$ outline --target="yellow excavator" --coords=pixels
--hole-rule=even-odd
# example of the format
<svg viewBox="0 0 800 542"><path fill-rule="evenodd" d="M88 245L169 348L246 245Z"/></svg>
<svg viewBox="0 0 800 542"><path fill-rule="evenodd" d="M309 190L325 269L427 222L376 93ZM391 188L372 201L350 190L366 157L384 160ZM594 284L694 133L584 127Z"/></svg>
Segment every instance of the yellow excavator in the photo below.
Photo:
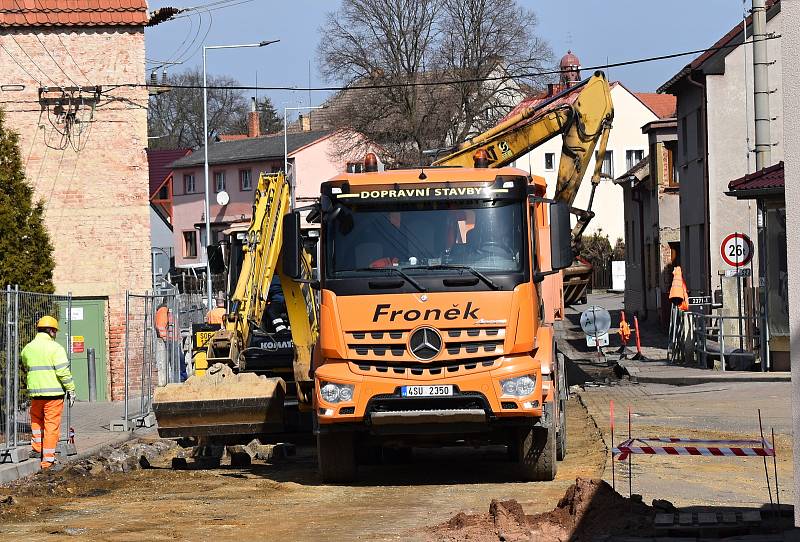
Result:
<svg viewBox="0 0 800 542"><path fill-rule="evenodd" d="M289 184L282 173L261 176L256 187L252 221L241 243L243 255L241 264L234 266L239 277L232 277L236 284L221 328L214 333L207 342L205 360L196 367L195 375L182 384L170 384L156 390L153 406L161 435L167 437L253 436L283 431L287 407L309 411L313 384L310 374L312 353L318 336L316 297L310 287L312 267L310 254L301 248L299 253L286 254L289 261L301 263L292 279L283 274L284 245L281 241L284 227L299 229L299 215L289 213ZM279 276L288 315L294 354L285 368L259 362L264 358L276 357L275 341L267 343L259 338L264 336L270 289L275 275ZM266 376L288 371L286 378Z"/></svg>
<svg viewBox="0 0 800 542"><path fill-rule="evenodd" d="M320 375L331 368L359 362L332 355L377 356L394 364L406 363L402 349L414 347L400 342L408 331L372 331L395 298L412 292L423 301L443 286L434 284L442 273L450 296L464 295L465 320L478 314L468 301L478 294L490 304L517 278L529 289L545 281L538 294L547 314L531 309L527 324L543 316L542 326L563 314L560 271L572 260L569 239L574 247L593 213L571 208L596 146L599 158L592 179L592 195L601 178L600 169L614 114L609 87L603 72L599 72L535 108L530 108L461 145L449 155L435 162L435 166L462 166L429 169L427 181L424 170L378 172L374 155L365 162L364 174L343 174L323 185L323 196L311 214L321 225L320 267L323 271L322 281L312 280L311 257L301 241L300 212L290 209L288 184L283 174L261 175L255 193L253 217L244 242L244 257L224 325L207 341L207 373L156 390L154 408L161 436L219 438L263 435L282 431L287 408L297 408L318 417L321 458L325 457L324 479L338 479L329 454L345 455L346 446L331 445L321 428L332 421L353 422L361 411L349 402L367 400L353 394L353 384L332 385ZM378 214L402 216L396 205L467 206L480 200L480 208L492 209L492 201L503 207L525 209L531 223L520 222L521 237L535 239L533 255L523 258L525 267L516 274L485 272L473 267L446 263L455 254L448 249L445 259L427 259L431 271L418 275L419 262L404 272L403 262L385 258L370 259L370 251L380 249L391 228L360 228L347 204L360 201ZM253 339L263 327L270 285L277 272L284 292L294 348L288 394L286 378L259 375L247 358L254 348ZM562 154L554 200L544 198L544 179L526 177L522 171L504 167L492 181L464 181L489 177L480 168L501 168L558 134L563 134ZM543 421L558 427L561 440L565 444L563 371L550 364L555 350L539 353L530 370L551 379L537 389L536 411ZM355 227L363 249L352 254L354 261L371 260L351 270L361 275L355 279L328 278L348 253L336 252L335 236L349 236ZM430 236L447 238L467 233L475 224L450 224L454 230L434 232L440 212L431 215ZM376 372L398 379L399 366L376 364ZM452 364L467 363L465 371L472 370L468 360L460 360L457 347L447 348ZM395 309L390 319L401 313L406 320L421 311ZM418 356L408 366L414 375L424 365ZM528 329L512 352L527 348ZM477 320L481 326L506 322L504 318ZM519 311L526 312L533 300L523 296ZM578 92L573 103L559 103L560 98ZM452 310L432 309L424 314L441 312L449 321ZM496 353L510 348L501 341L492 345ZM570 233L569 214L569 210L579 218ZM321 313L312 287L320 289ZM343 406L329 406L334 393ZM551 219L545 219L545 202L550 205ZM537 472L535 476L547 478L556 472ZM376 308L368 306L376 299L386 302ZM504 337L499 331L489 329L490 337ZM368 371L365 361L354 370ZM321 328L323 338L315 351Z"/></svg>

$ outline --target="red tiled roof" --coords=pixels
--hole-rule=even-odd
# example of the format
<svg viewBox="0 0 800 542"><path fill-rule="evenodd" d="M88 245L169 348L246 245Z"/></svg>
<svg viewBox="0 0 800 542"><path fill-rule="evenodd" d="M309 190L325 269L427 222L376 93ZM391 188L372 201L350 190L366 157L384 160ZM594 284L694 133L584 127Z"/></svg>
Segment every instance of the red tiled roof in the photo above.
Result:
<svg viewBox="0 0 800 542"><path fill-rule="evenodd" d="M151 197L158 191L166 178L170 175L172 170L168 166L174 161L191 153L191 149L178 149L152 150L148 149L147 152L149 172L149 185Z"/></svg>
<svg viewBox="0 0 800 542"><path fill-rule="evenodd" d="M657 116L661 119L674 117L676 113L676 96L667 94L647 93L632 93Z"/></svg>
<svg viewBox="0 0 800 542"><path fill-rule="evenodd" d="M729 183L728 187L731 192L758 191L774 189L783 189L785 184L784 179L784 162L782 161L774 165L763 169L757 172L746 175Z"/></svg>
<svg viewBox="0 0 800 542"><path fill-rule="evenodd" d="M532 106L537 107L552 97L545 93L541 93L524 99L507 114L500 122L502 122ZM581 92L573 92L563 97L556 100L549 104L542 112L551 110L561 105L569 104L573 104ZM618 82L610 82L610 89L619 84Z"/></svg>
<svg viewBox="0 0 800 542"><path fill-rule="evenodd" d="M0 27L74 26L144 26L148 21L147 4L146 0L0 0Z"/></svg>

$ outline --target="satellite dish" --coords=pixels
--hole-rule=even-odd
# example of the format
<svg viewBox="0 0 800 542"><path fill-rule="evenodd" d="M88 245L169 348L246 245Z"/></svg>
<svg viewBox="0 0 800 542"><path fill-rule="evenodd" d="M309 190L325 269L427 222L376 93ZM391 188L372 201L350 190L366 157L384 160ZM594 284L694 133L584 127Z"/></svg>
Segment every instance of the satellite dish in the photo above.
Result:
<svg viewBox="0 0 800 542"><path fill-rule="evenodd" d="M230 199L229 194L225 191L224 190L217 193L216 198L217 203L221 206L225 206L229 203Z"/></svg>
<svg viewBox="0 0 800 542"><path fill-rule="evenodd" d="M598 306L590 306L581 314L580 321L581 327L586 335L595 336L595 337L603 335L608 332L611 326L611 316L607 310Z"/></svg>

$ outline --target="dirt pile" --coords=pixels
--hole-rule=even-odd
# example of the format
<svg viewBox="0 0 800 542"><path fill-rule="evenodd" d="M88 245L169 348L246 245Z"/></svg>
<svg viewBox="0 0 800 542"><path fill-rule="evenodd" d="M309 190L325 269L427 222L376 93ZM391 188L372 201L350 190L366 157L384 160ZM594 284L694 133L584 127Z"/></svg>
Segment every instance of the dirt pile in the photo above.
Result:
<svg viewBox="0 0 800 542"><path fill-rule="evenodd" d="M216 364L209 368L204 376L191 376L185 382L169 384L163 387L156 388L154 395L154 402L162 403L232 398L270 397L278 384L278 379L270 379L265 376L252 373L234 373L231 368L223 364Z"/></svg>
<svg viewBox="0 0 800 542"><path fill-rule="evenodd" d="M645 536L651 531L654 512L652 508L640 502L630 500L618 494L604 481L579 478L567 491L554 510L542 514L526 516L520 504L516 500L504 501L492 500L487 515L470 515L459 513L447 522L428 530L429 539L437 541L458 542L462 541L479 542L516 542L531 541L552 542L568 540L572 542L590 541L602 536L626 534L634 534Z"/></svg>

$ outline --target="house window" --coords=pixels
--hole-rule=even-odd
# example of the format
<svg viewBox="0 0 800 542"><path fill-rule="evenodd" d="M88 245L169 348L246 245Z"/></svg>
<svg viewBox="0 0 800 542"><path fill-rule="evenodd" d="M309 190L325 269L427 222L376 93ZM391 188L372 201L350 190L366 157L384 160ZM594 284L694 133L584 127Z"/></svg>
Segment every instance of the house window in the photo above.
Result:
<svg viewBox="0 0 800 542"><path fill-rule="evenodd" d="M667 168L666 173L667 173L666 186L675 188L679 187L679 172L675 158L677 144L674 142L665 143L664 151Z"/></svg>
<svg viewBox="0 0 800 542"><path fill-rule="evenodd" d="M185 258L197 258L197 231L184 231L183 233L184 249L183 254Z"/></svg>
<svg viewBox="0 0 800 542"><path fill-rule="evenodd" d="M225 190L225 171L214 172L215 188L215 192L220 192Z"/></svg>
<svg viewBox="0 0 800 542"><path fill-rule="evenodd" d="M241 191L248 191L252 190L252 175L251 170L248 169L244 170L239 170L239 183Z"/></svg>
<svg viewBox="0 0 800 542"><path fill-rule="evenodd" d="M613 158L613 150L606 150L602 166L602 173L611 177L612 178L614 177ZM599 156L598 150L595 153L595 160L597 160Z"/></svg>
<svg viewBox="0 0 800 542"><path fill-rule="evenodd" d="M644 150L626 150L626 171L629 171L644 158Z"/></svg>
<svg viewBox="0 0 800 542"><path fill-rule="evenodd" d="M195 178L193 174L185 174L183 176L184 194L190 194L195 193Z"/></svg>
<svg viewBox="0 0 800 542"><path fill-rule="evenodd" d="M554 169L555 157L555 153L544 153L544 169L547 171L553 171Z"/></svg>

